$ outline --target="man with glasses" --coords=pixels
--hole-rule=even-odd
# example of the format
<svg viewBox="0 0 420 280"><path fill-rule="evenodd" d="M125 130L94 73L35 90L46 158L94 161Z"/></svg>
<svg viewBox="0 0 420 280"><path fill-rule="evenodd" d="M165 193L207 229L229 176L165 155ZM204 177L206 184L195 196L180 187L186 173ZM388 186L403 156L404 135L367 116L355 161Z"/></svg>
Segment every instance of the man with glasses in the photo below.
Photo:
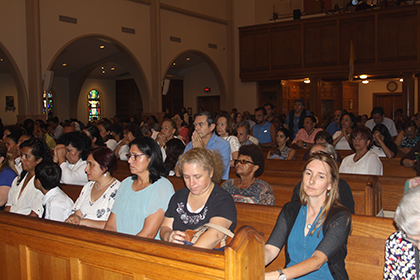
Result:
<svg viewBox="0 0 420 280"><path fill-rule="evenodd" d="M420 238L420 185L409 190L403 197L399 204L394 217L394 222L399 230L391 235L386 242L385 261L383 279L418 279L419 273L419 260Z"/></svg>
<svg viewBox="0 0 420 280"><path fill-rule="evenodd" d="M230 160L231 150L229 142L216 135L213 131L216 126L214 116L208 112L204 111L195 115L194 124L194 131L192 135L191 140L187 145L184 151L184 153L188 151L193 148L199 147L204 148L211 150L216 150L221 156L225 167L223 176L221 180L226 180L229 178L230 164Z"/></svg>

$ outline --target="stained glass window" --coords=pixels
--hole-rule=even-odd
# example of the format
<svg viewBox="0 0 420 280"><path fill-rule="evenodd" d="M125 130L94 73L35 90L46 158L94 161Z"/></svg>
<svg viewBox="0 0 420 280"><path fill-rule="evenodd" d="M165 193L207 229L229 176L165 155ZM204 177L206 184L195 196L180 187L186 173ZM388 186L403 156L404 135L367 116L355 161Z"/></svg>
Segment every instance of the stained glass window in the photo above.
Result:
<svg viewBox="0 0 420 280"><path fill-rule="evenodd" d="M52 89L51 91L45 92L43 94L43 110L42 108L43 114L46 114L46 110L48 113L48 117L53 116L53 96Z"/></svg>
<svg viewBox="0 0 420 280"><path fill-rule="evenodd" d="M95 119L99 120L101 118L100 116L101 112L100 103L100 93L96 90L91 90L88 95L88 109L89 121L91 121Z"/></svg>

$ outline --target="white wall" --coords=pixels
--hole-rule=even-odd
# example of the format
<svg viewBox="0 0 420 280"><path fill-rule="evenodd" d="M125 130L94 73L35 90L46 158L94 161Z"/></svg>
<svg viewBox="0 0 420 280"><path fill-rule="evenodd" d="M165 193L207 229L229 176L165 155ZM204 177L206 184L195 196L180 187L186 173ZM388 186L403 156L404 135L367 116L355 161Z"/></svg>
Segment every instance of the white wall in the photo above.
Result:
<svg viewBox="0 0 420 280"><path fill-rule="evenodd" d="M197 113L197 103L196 105L197 96L215 96L220 95L220 89L216 78L207 63L201 63L191 67L184 71L180 71L180 75L184 76L184 105L186 108L191 107L193 114ZM205 86L211 88L211 93L204 93Z"/></svg>
<svg viewBox="0 0 420 280"><path fill-rule="evenodd" d="M16 124L17 120L17 115L19 114L18 109L18 99L17 92L15 84L11 75L7 74L0 74L0 116L4 125ZM6 104L6 96L14 96L14 103L16 108L15 112L11 111L6 112L5 110Z"/></svg>
<svg viewBox="0 0 420 280"><path fill-rule="evenodd" d="M372 110L372 108L376 106L376 104L373 104L373 93L387 93L389 92L386 87L389 80L378 80L376 81L371 81L367 84L359 83L359 115L367 114L369 117ZM397 81L398 87L397 92L402 92L402 86L401 82Z"/></svg>
<svg viewBox="0 0 420 280"><path fill-rule="evenodd" d="M102 110L101 113L101 117L112 118L116 114L115 105L115 81L104 80L100 79L87 79L84 83L82 87L78 102L77 109L77 118L86 124L88 120L87 97L90 90L94 89L98 90L101 95L101 106Z"/></svg>

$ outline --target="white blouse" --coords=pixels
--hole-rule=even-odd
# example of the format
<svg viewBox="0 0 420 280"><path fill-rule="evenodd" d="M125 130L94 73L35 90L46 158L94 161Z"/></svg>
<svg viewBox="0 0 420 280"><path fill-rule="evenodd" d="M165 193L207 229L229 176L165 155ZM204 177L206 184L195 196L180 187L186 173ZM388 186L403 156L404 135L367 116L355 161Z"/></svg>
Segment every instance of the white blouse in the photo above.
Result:
<svg viewBox="0 0 420 280"><path fill-rule="evenodd" d="M14 180L8 194L8 198L7 202L5 206L10 206L10 212L25 215L29 215L33 211L41 217L43 212L42 200L44 196L42 192L34 187L34 176L30 179L23 191L21 192L22 187L26 178L28 175L27 173L24 178L23 178L18 186L17 182L21 176L17 176Z"/></svg>
<svg viewBox="0 0 420 280"><path fill-rule="evenodd" d="M355 162L353 161L355 154L350 155L344 158L340 166L339 171L340 173L361 174L372 175L376 175L383 176L383 167L382 163L379 158L374 152L368 151L362 158Z"/></svg>
<svg viewBox="0 0 420 280"><path fill-rule="evenodd" d="M120 181L115 180L107 189L100 198L93 202L91 200L91 191L95 184L95 181L91 181L86 184L83 188L78 198L74 204L73 213L80 209L82 215L82 219L87 219L99 221L107 221L112 209L118 189L121 183Z"/></svg>
<svg viewBox="0 0 420 280"><path fill-rule="evenodd" d="M79 159L79 161L75 164L71 164L67 162L69 161L64 162L60 165L62 172L61 183L66 184L81 185L85 185L88 181L87 174L86 176L85 170L87 163L81 159Z"/></svg>
<svg viewBox="0 0 420 280"><path fill-rule="evenodd" d="M345 137L342 137L339 141L335 146L335 149L338 150L351 150L349 143ZM340 136L341 135L341 131L338 131L334 133L333 138L334 140Z"/></svg>
<svg viewBox="0 0 420 280"><path fill-rule="evenodd" d="M230 143L231 151L230 160L232 160L232 153L239 151L240 145L239 141L237 137L233 135L230 135L226 137L221 137L226 140Z"/></svg>

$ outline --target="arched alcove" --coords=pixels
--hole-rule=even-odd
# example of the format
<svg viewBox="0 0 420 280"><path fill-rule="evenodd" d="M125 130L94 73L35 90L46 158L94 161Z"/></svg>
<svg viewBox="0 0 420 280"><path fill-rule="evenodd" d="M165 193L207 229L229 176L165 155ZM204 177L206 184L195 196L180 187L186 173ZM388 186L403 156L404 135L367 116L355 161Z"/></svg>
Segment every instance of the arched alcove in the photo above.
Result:
<svg viewBox="0 0 420 280"><path fill-rule="evenodd" d="M183 101L183 106L191 109L192 114L196 113L199 106L203 106L205 110L213 111L218 111L225 102L227 93L226 90L225 82L219 69L215 62L206 54L197 50L187 50L178 54L167 66L162 79L168 79L174 82L179 89L172 90L178 94L182 85ZM169 105L173 108L179 98L179 96L169 97L163 96L162 105L164 112ZM172 110L168 110L170 114L176 113ZM181 86L178 81L183 81ZM210 91L204 91L206 87ZM174 108L177 111L182 108ZM168 95L172 94L169 91Z"/></svg>
<svg viewBox="0 0 420 280"><path fill-rule="evenodd" d="M88 78L111 79L115 81L119 79L132 79L134 80L140 94L143 110L148 111L151 107L151 101L149 87L144 72L132 52L120 42L114 39L104 35L91 34L75 38L63 46L56 54L49 65L48 69L55 72L54 77L67 77L68 81L69 111L70 117L77 117L79 98L86 95L86 92L82 92L83 85ZM99 72L104 65L118 65L118 69L114 72L107 68L107 74L102 76Z"/></svg>

